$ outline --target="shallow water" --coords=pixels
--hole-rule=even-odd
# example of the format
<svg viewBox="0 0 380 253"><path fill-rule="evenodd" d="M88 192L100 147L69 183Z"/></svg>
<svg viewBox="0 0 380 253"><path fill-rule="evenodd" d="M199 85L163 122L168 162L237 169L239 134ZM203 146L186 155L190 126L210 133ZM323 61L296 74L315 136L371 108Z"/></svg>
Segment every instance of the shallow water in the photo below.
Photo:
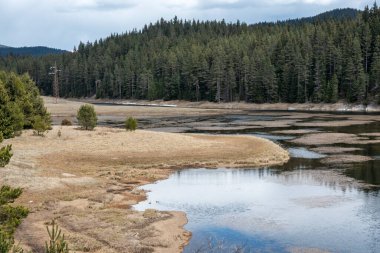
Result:
<svg viewBox="0 0 380 253"><path fill-rule="evenodd" d="M295 138L294 136L280 135L266 134L268 133L262 132L258 132L251 134L253 135L257 137L258 137L274 141L288 140L291 140Z"/></svg>
<svg viewBox="0 0 380 253"><path fill-rule="evenodd" d="M306 170L302 173L289 177L270 169L219 169L215 170L199 169L192 169L177 172L168 179L151 185L144 186L143 189L148 190L148 200L140 203L134 207L138 210L144 210L150 208L161 210L175 210L186 211L189 221L185 228L193 232L193 236L190 245L186 247L185 252L192 252L205 246L209 239L215 244L219 243L223 244L224 249L215 252L230 252L234 246L244 246L245 252L286 252L293 247L317 248L334 252L377 252L380 248L380 198L376 192L367 193L356 189L349 190L329 187L322 182L314 181L308 174Z"/></svg>
<svg viewBox="0 0 380 253"><path fill-rule="evenodd" d="M217 169L213 170L193 169L176 172L170 178L141 188L149 191L147 200L134 207L139 210L150 208L162 210L177 210L186 212L189 222L185 228L193 233L190 244L185 248L185 252L291 252L293 248L311 248L334 252L380 252L380 196L379 192L380 180L380 144L362 145L339 144L340 147L358 147L362 149L349 154L374 157L373 161L350 164L337 164L327 165L320 162L326 156L309 150L315 146L294 145L289 140L303 135L272 134L273 131L307 129L291 125L287 127L273 126L254 132L250 130L226 131L200 131L204 133L243 134L254 135L272 140L288 149L292 158L286 164L272 168L254 169ZM213 123L217 122L230 123L236 126L259 121L274 121L287 120L283 112L249 112L245 115L226 115L198 118L204 123ZM329 127L307 128L312 131L316 129L321 132L361 133L380 132L380 122L375 122L370 124L342 127ZM308 122L324 120L335 120L334 117L327 118L311 113L313 117L296 119L300 122ZM189 117L184 124L180 123L174 127L191 127L185 123L193 121ZM325 174L318 171L328 172L333 170L336 174ZM297 118L297 112L287 115ZM373 185L364 187L361 183ZM240 246L244 250L236 251ZM342 178L347 181L338 182ZM186 132L201 132L192 130ZM353 113L346 116L352 117Z"/></svg>
<svg viewBox="0 0 380 253"><path fill-rule="evenodd" d="M314 159L318 159L326 157L326 155L320 154L319 153L308 150L305 148L289 148L288 151L291 157L296 158L301 158Z"/></svg>

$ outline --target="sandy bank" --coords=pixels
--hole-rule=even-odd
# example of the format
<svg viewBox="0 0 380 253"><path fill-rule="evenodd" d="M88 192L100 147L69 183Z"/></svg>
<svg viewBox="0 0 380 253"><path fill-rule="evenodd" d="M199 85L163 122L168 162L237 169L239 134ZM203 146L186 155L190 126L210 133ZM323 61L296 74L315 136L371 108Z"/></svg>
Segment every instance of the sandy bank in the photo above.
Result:
<svg viewBox="0 0 380 253"><path fill-rule="evenodd" d="M145 198L145 193L135 188L141 185L165 178L176 169L188 167L251 167L285 163L288 159L288 153L276 144L260 138L245 136L226 136L162 133L142 130L131 133L121 129L99 127L90 132L78 130L73 127L60 127L56 126L44 138L33 136L32 131L25 131L22 136L4 142L13 144L14 156L9 166L0 170L0 183L25 188L24 193L19 201L30 208L32 212L17 231L16 237L27 248L40 251L46 239L45 223L53 218L57 218L67 237L73 250L80 252L153 252L179 252L190 236L182 227L187 222L185 214L176 212L158 212L154 211L138 212L131 210L130 206ZM62 135L58 137L59 129Z"/></svg>
<svg viewBox="0 0 380 253"><path fill-rule="evenodd" d="M261 104L256 104L241 102L220 103L216 103L204 101L198 102L193 102L178 100L168 101L156 100L158 101L136 100L121 100L99 99L83 99L78 101L98 102L107 103L112 103L128 105L152 105L161 106L197 108L210 109L222 109L245 110L269 110L292 111L303 111L336 112L380 112L380 106L376 104L365 105L359 104L351 104L340 102L332 104L322 103L275 103L271 104L267 103Z"/></svg>

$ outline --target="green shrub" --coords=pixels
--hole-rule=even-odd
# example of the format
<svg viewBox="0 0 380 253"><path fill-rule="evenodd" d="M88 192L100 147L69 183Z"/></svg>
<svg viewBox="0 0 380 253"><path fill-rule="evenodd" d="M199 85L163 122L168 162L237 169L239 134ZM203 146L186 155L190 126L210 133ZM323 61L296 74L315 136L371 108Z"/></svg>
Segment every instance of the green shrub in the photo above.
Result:
<svg viewBox="0 0 380 253"><path fill-rule="evenodd" d="M13 243L13 240L7 239L0 231L0 253L9 253L11 251Z"/></svg>
<svg viewBox="0 0 380 253"><path fill-rule="evenodd" d="M43 117L39 115L37 115L36 117L35 115L32 126L35 131L35 133L39 136L43 136L45 132L51 129L51 124L50 119L47 119L47 117Z"/></svg>
<svg viewBox="0 0 380 253"><path fill-rule="evenodd" d="M84 129L87 130L93 130L96 126L97 122L97 118L95 110L93 106L91 105L86 104L81 106L77 113L77 117L79 125Z"/></svg>
<svg viewBox="0 0 380 253"><path fill-rule="evenodd" d="M51 228L50 230L47 226L47 230L50 239L49 242L45 242L45 252L48 253L68 253L69 251L67 242L65 240L64 236L58 226L59 225L56 225L54 219L52 222Z"/></svg>
<svg viewBox="0 0 380 253"><path fill-rule="evenodd" d="M133 118L134 117L130 117L126 120L125 125L125 127L127 131L135 131L137 129L137 125L138 125L137 119Z"/></svg>
<svg viewBox="0 0 380 253"><path fill-rule="evenodd" d="M12 145L8 145L4 147L1 147L0 150L0 167L4 167L5 166L9 163L12 156L13 156L12 151Z"/></svg>
<svg viewBox="0 0 380 253"><path fill-rule="evenodd" d="M4 138L11 138L21 133L23 128L31 128L35 115L41 115L41 117L48 118L50 117L45 108L37 87L33 80L27 75L19 76L13 73L8 73L0 70L0 130L3 134Z"/></svg>
<svg viewBox="0 0 380 253"><path fill-rule="evenodd" d="M24 207L20 206L8 205L14 202L14 200L18 198L22 193L22 189L18 188L12 188L8 186L2 186L0 189L0 248L4 249L9 247L9 244L13 245L13 235L16 229L20 224L23 218L25 218L28 214L28 210Z"/></svg>
<svg viewBox="0 0 380 253"><path fill-rule="evenodd" d="M72 122L71 121L67 119L63 119L61 122L61 126L71 126L72 124Z"/></svg>

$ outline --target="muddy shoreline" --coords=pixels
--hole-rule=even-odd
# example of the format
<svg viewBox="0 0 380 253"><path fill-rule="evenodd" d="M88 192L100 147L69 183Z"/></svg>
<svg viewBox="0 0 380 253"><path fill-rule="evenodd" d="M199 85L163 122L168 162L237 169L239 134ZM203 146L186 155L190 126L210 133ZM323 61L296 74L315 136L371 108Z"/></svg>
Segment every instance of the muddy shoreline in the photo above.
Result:
<svg viewBox="0 0 380 253"><path fill-rule="evenodd" d="M355 115L280 111L254 112L249 110L232 108L228 110L212 108L166 107L149 106L95 105L101 126L92 132L84 132L71 127L60 127L60 121L65 118L75 122L75 113L84 102L61 100L56 105L53 98L44 97L45 103L52 115L54 127L45 138L33 136L31 131L26 131L23 136L7 141L14 144L15 156L10 165L0 172L0 182L22 187L26 189L19 202L33 211L17 231L16 238L21 240L26 249L41 249L47 239L45 224L49 219L56 218L76 252L177 252L187 244L191 235L182 228L187 222L186 213L148 210L144 212L138 212L131 209L134 204L146 199L146 193L137 187L166 179L177 170L189 168L216 168L220 167L239 168L281 164L288 160L282 148L272 153L274 145L271 141L257 138L251 135L267 138L282 138L281 145L307 147L320 153L325 153L335 159L326 159L317 164L317 168L336 167L345 161L350 164L364 149L350 146L368 143L378 144L378 131L371 128L380 122L379 116L371 114ZM343 187L357 186L361 188L370 187L333 170L316 170L322 177L322 181L331 176ZM128 133L122 129L123 120L130 115L139 119L139 128L150 130ZM287 165L274 167L285 169L301 161L291 159ZM268 149L264 148L255 153L248 151L253 147L272 147ZM57 129L61 129L62 137L57 136ZM344 133L354 127L354 133ZM350 152L351 157L341 155L346 152ZM275 157L279 150L283 155Z"/></svg>
<svg viewBox="0 0 380 253"><path fill-rule="evenodd" d="M197 102L193 102L178 100L167 101L159 100L154 101L142 100L130 100L108 99L101 99L85 98L83 99L69 99L73 101L98 104L99 105L113 105L136 106L169 107L191 108L214 109L247 110L268 111L272 110L277 111L283 111L328 112L342 112L365 113L376 113L380 112L380 105L376 104L371 104L367 105L361 104L352 104L341 102L332 104L324 103L275 103L271 104L267 103L263 104L254 104L243 102L215 103L205 101Z"/></svg>
<svg viewBox="0 0 380 253"><path fill-rule="evenodd" d="M73 250L77 252L164 252L178 252L186 245L190 238L190 233L182 228L187 222L185 213L177 212L162 212L151 210L140 212L134 211L129 207L147 198L144 192L137 187L168 178L170 174L180 169L195 167L246 167L282 164L288 160L288 153L277 145L267 140L246 136L218 136L165 133L139 130L133 133L120 129L100 127L91 132L78 130L74 127L65 127L56 126L44 137L33 136L32 131L25 131L22 136L5 141L13 144L14 156L10 165L0 171L1 183L24 188L24 194L17 202L28 207L32 212L17 230L16 239L28 250L41 251L47 239L45 225L51 219L55 218L62 228ZM57 134L60 129L61 137Z"/></svg>

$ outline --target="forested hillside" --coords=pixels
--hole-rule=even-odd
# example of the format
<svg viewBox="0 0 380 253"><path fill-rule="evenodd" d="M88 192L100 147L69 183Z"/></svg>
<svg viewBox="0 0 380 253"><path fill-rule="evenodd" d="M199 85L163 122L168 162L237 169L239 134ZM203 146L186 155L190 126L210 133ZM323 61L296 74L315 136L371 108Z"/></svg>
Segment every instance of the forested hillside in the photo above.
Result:
<svg viewBox="0 0 380 253"><path fill-rule="evenodd" d="M35 47L11 47L0 45L0 56L14 55L17 56L42 56L50 54L60 54L65 53L68 51L46 47L39 46Z"/></svg>
<svg viewBox="0 0 380 253"><path fill-rule="evenodd" d="M55 61L60 69L60 95L68 97L86 97L95 96L105 98L165 99L206 100L219 102L242 101L259 103L268 102L334 102L341 99L351 102L366 102L378 101L380 76L380 10L375 3L371 9L367 8L362 12L356 12L349 9L338 10L320 15L314 18L283 22L248 25L240 22L229 24L223 21L185 21L175 18L170 21L161 20L154 24L146 25L142 30L116 35L87 44L81 43L74 53L37 58L9 56L0 60L0 67L20 73L28 72L45 94L52 94L52 78L48 71Z"/></svg>

